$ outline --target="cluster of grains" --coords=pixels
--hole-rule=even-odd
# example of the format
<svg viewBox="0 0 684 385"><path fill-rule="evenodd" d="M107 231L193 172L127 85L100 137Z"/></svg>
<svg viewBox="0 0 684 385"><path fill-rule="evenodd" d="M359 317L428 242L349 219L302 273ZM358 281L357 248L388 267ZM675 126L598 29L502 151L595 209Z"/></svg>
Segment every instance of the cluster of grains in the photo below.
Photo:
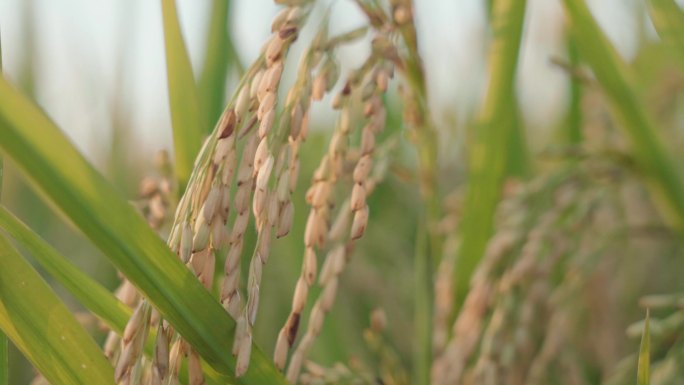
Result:
<svg viewBox="0 0 684 385"><path fill-rule="evenodd" d="M181 201L170 243L173 248L208 290L212 290L215 261L215 251L227 248L224 272L225 276L221 286L221 301L227 311L237 322L233 353L237 355L236 375L240 376L247 370L252 347L252 330L257 312L262 268L268 258L272 230L281 215L275 194L268 187L274 169L278 174L285 164L278 155L280 136L275 132L277 94L284 67L284 59L291 44L297 37L302 24L308 14L308 2L299 2L282 10L273 23L273 35L265 45L261 57L248 72L237 91L236 95L222 116L213 135L208 139L201 153L188 190ZM258 240L250 262L246 301L240 295L240 265L245 234L253 214ZM174 337L174 345L170 348L164 343L156 345L170 353L169 362L180 362L179 354L187 354L191 363L197 355L190 349L184 349L181 340ZM190 378L202 379L200 365L189 365ZM237 144L240 139L244 144L239 157ZM228 226L231 210L235 212L232 224ZM235 186L234 196L230 197L233 182ZM284 222L283 229L291 226ZM193 367L197 368L198 374L193 372Z"/></svg>
<svg viewBox="0 0 684 385"><path fill-rule="evenodd" d="M121 337L121 352L118 358L115 370L115 379L118 384L128 384L133 383L138 380L143 368L143 363L140 359L149 329L152 308L148 305L146 301L141 301L135 309L131 318L127 324Z"/></svg>
<svg viewBox="0 0 684 385"><path fill-rule="evenodd" d="M139 191L139 200L137 203L138 208L146 219L151 228L160 231L169 221L171 212L173 191L171 178L172 178L171 168L169 156L166 151L161 151L156 154L155 166L159 173L158 177L147 176L140 182Z"/></svg>
<svg viewBox="0 0 684 385"><path fill-rule="evenodd" d="M169 237L169 245L209 291L213 290L216 253L226 251L224 275L220 288L220 301L237 323L233 352L237 356L236 375L241 376L248 368L252 345L252 330L256 319L263 266L267 262L273 230L277 238L286 235L291 228L294 212L291 196L297 183L299 168L298 151L307 134L310 102L320 100L337 82L339 71L333 52L335 46L365 36L366 27L328 39L326 23L301 61L296 82L288 94L284 108L278 113L277 104L279 87L288 49L298 35L311 8L310 0L284 2L286 6L273 20L271 37L264 47L260 57L247 72L215 128L202 147L186 190L178 205ZM342 90L333 98L333 107L342 111L328 151L316 172L306 198L311 207L304 237L306 251L300 279L294 296L292 312L278 338L275 357L276 365L283 370L289 349L293 346L309 287L315 282L317 271L317 252L328 252L318 280L324 289L313 308L306 334L295 351L288 372L288 379L296 380L305 356L319 332L325 315L333 305L339 277L352 251L354 242L364 234L369 214L366 198L374 188L372 175L376 136L385 127L386 113L382 98L387 89L398 55L388 32L380 27L390 25L390 20L378 6L360 1L361 8L370 16L371 24L381 31L374 40L372 55L363 66L351 74ZM117 362L116 379L119 383L176 383L182 361L187 358L190 385L203 383L198 354L143 300L138 303L119 346L116 335L107 340L108 354ZM248 278L242 296L240 278L244 236L253 217L258 240L250 258ZM151 198L145 209L152 225L160 226L168 204L157 196L150 185L146 190ZM347 176L354 183L344 204L335 208L334 190L339 180ZM157 328L154 358L147 361L141 354L148 331ZM359 148L348 149L349 140L358 136L353 128L358 111L363 113L364 125L358 132ZM125 282L119 292L121 299L135 306L135 290ZM411 9L402 1L392 3L395 23ZM336 209L332 226L328 223Z"/></svg>
<svg viewBox="0 0 684 385"><path fill-rule="evenodd" d="M375 309L371 314L370 323L370 327L364 331L364 339L367 345L373 353L378 364L374 372L373 378L378 379L384 384L391 385L398 385L411 384L409 374L398 355L384 335L385 330L387 326L387 317L382 309Z"/></svg>
<svg viewBox="0 0 684 385"><path fill-rule="evenodd" d="M433 353L436 357L441 355L449 337L449 318L453 310L454 302L453 271L459 247L457 233L458 220L460 216L459 207L462 205L460 191L456 191L444 198L443 211L445 215L438 225L436 231L444 240L441 260L436 271L434 283L433 339L432 343Z"/></svg>
<svg viewBox="0 0 684 385"><path fill-rule="evenodd" d="M337 363L328 368L316 364L309 360L304 363L304 371L299 377L299 383L304 385L325 384L339 384L344 383L373 385L377 384L394 385L410 385L409 375L397 352L393 349L384 336L385 329L387 325L387 317L383 309L375 309L370 315L370 327L365 330L363 334L364 340L376 363L371 367L356 359L350 359L348 365Z"/></svg>
<svg viewBox="0 0 684 385"><path fill-rule="evenodd" d="M437 350L432 370L432 381L436 384L545 384L560 373L577 373L578 364L572 349L563 348L573 313L577 313L575 300L582 288L582 277L589 275L595 266L593 256L602 249L596 239L613 239L598 220L597 207L614 210L600 185L580 172L569 173L564 169L532 181L503 201L499 209L499 225L496 233L490 242L484 257L472 278L469 292L453 326L450 339ZM554 276L560 269L566 273L560 281Z"/></svg>
<svg viewBox="0 0 684 385"><path fill-rule="evenodd" d="M290 315L280 332L276 344L274 360L277 367L284 368L289 350L294 344L301 316L307 301L309 288L315 281L317 273L317 262L316 251L323 251L328 244L328 251L320 273L319 283L324 289L312 308L307 330L293 354L287 372L287 378L295 383L307 353L321 329L325 315L331 308L337 292L338 278L345 266L353 249L353 243L363 235L368 221L368 207L365 199L374 187L374 181L370 177L375 147L375 136L384 128L386 113L381 97L386 90L389 79L392 75L392 65L386 61L382 51L375 51L366 63L349 77L340 93L335 97L334 106L342 110L328 148L313 176L312 185L305 196L311 207L304 234L305 252L301 273L296 286ZM329 226L331 213L335 207L334 191L339 181L350 174L354 185L349 198L340 206L333 224ZM360 143L358 149L348 149L353 124L354 102L361 101L365 123L360 132Z"/></svg>
<svg viewBox="0 0 684 385"><path fill-rule="evenodd" d="M295 38L299 30L304 8L293 6L283 10L275 17L272 27L274 34L265 47L266 67L256 75L250 88L250 97L257 99L256 117L260 123L248 155L243 154L243 159L252 158L252 163L240 169L245 179L253 177L254 189L252 208L257 230L257 245L251 257L247 286L247 303L237 315L233 300L238 295L235 281L239 275L239 252L243 229L234 230L233 244L226 261L225 278L221 296L226 308L237 320L237 329L233 353L237 355L237 375L241 375L247 367L252 343L252 329L255 322L258 307L262 268L268 258L272 228L278 237L286 235L291 227L294 209L290 197L296 183L298 168L296 153L282 150L284 138L297 143L306 136L308 120L308 104L300 104L300 95L306 94L306 82L300 79L291 90L277 130L271 130L275 123L277 91L284 64L284 56L290 41ZM245 196L249 196L249 182L238 180L238 195L241 188L245 189ZM247 205L244 200L238 209L238 216L249 216ZM309 73L310 60L303 60L300 72Z"/></svg>
<svg viewBox="0 0 684 385"><path fill-rule="evenodd" d="M205 142L197 159L187 190L179 202L168 244L208 290L212 291L216 253L226 249L224 276L220 289L220 299L227 312L237 321L233 352L237 356L236 375L241 376L248 368L252 344L252 331L258 308L262 269L268 258L272 228L280 238L289 232L294 214L291 195L296 185L299 167L298 150L308 131L308 112L311 99L318 100L334 86L338 75L337 66L330 52L334 46L362 37L366 31L362 28L328 40L325 33L320 32L300 64L297 81L288 94L286 105L278 117L276 108L278 91L288 49L297 36L310 10L310 1L292 1L273 20L271 37L262 50L262 54L246 74L212 134ZM137 316L128 323L132 331L157 326L157 338L152 370L147 364L144 372L152 383L175 383L183 358L188 357L190 384L203 382L197 354L166 323L155 318L150 325L150 315L154 314L147 302L142 301L136 311ZM143 361L139 350L131 347L144 344L146 333L135 334L136 340L123 343L123 352L130 350L130 355L120 355L117 366L117 380L126 381L133 368L140 366ZM257 244L251 256L245 301L240 291L240 267L245 233L253 216L257 233ZM318 76L312 80L311 71L320 64Z"/></svg>
<svg viewBox="0 0 684 385"><path fill-rule="evenodd" d="M115 294L118 299L134 311L132 316L124 331L123 335L119 336L116 332L110 331L105 342L103 350L107 358L116 363L115 379L121 384L127 384L136 381L146 369L140 359L145 339L149 329L150 320L158 323L158 315L145 301L141 299L136 289L129 281L122 277L122 282ZM146 177L141 181L139 189L139 199L136 204L150 226L160 233L171 218L172 194L172 187L170 167L168 155L165 151L161 151L156 158L156 167L159 171L160 177Z"/></svg>
<svg viewBox="0 0 684 385"><path fill-rule="evenodd" d="M346 365L338 363L329 368L321 366L310 361L305 362L306 373L302 374L299 383L303 385L322 385L347 384L371 385L377 383L373 381L369 381L365 378L357 373Z"/></svg>

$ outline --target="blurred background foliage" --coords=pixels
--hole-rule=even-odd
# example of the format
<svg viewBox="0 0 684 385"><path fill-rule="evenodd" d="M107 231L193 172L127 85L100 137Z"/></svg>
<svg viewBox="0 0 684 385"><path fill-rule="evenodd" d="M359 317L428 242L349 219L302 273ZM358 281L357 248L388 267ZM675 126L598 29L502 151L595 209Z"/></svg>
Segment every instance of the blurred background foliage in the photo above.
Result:
<svg viewBox="0 0 684 385"><path fill-rule="evenodd" d="M4 70L15 85L41 105L87 156L133 204L137 198L140 181L147 176L158 176L168 171L158 168L159 151L172 151L159 2L111 1L96 5L76 0L60 2L0 0ZM508 182L514 184L555 167L559 158L581 159L588 154L618 157L629 150L591 73L579 63L576 48L567 35L560 1L528 1L515 93L511 95L511 114L523 135L504 144L523 147L525 152L505 163L514 169ZM372 310L381 306L388 316L387 343L406 367L410 366L413 346L414 298L414 256L421 210L416 171L417 156L410 140L403 135L394 151L389 175L370 198L371 223L342 279L342 289L311 356L324 365L358 359L373 366L376 359L362 336ZM437 178L441 196L450 196L460 214L467 177L465 151L486 87L486 46L491 40L486 1L416 1L419 42L426 64L430 108L439 133ZM684 291L681 272L684 267L680 237L667 228L646 199L636 198L629 216L649 234L643 239L622 234L634 246L611 249L614 255L592 274L581 292L592 306L586 309L585 335L572 335L596 358L594 367L585 368L594 384L604 380L621 358L638 351L639 333L628 338L624 331L645 313L637 305L644 294ZM276 9L269 1L231 0L178 1L180 19L197 82L207 133L212 128L245 66L255 58ZM681 151L684 140L684 61L672 54L677 50L661 42L650 21L646 4L641 1L589 1L592 11L635 75L636 92L642 98L678 168L684 167ZM114 268L85 238L41 199L7 160L2 202L53 246L91 276L113 290L120 283ZM298 213L291 235L276 241L263 280L261 314L256 325L256 342L270 355L278 331L287 314L302 255L306 205L303 198L308 183L300 183L293 202ZM301 154L302 181L308 181L325 150L334 116L327 107L316 106L312 132ZM350 0L329 2L334 10L331 27L339 33L364 21ZM10 384L28 384L35 374L17 351L10 350ZM402 108L395 91L388 98L388 136L401 130ZM343 71L359 63L367 50L363 42L340 51ZM76 314L84 309L55 283L56 289ZM643 185L633 182L628 192L641 198L646 194ZM100 343L106 335L95 322L88 325ZM652 312L655 317L668 315L668 309ZM653 355L667 353L667 345ZM304 45L298 43L293 49L298 53Z"/></svg>

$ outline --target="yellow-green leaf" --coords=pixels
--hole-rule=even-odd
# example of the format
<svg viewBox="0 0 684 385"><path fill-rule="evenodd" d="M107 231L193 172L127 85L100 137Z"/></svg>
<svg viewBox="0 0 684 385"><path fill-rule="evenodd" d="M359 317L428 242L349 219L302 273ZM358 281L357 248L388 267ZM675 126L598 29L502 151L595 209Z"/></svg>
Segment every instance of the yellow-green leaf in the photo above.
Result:
<svg viewBox="0 0 684 385"><path fill-rule="evenodd" d="M12 246L3 235L0 235L0 320L0 327L36 368L53 384L114 384L113 369L97 345L56 295L37 273Z"/></svg>
<svg viewBox="0 0 684 385"><path fill-rule="evenodd" d="M500 197L500 193L506 170L506 161L510 159L511 139L515 137L511 132L516 126L511 123L515 118L511 102L514 98L514 84L526 5L525 0L495 0L493 4L491 25L493 29L494 39L489 50L489 83L485 99L472 134L469 151L468 188L464 208L462 232L462 242L458 261L455 265L456 299L461 302L468 287L471 274L481 258L493 228L494 213ZM522 136L519 144L523 143Z"/></svg>
<svg viewBox="0 0 684 385"><path fill-rule="evenodd" d="M649 185L650 190L664 217L675 223L680 229L684 228L684 184L682 177L664 146L652 119L648 114L642 102L635 91L633 76L624 60L620 57L601 31L583 0L564 0L564 5L569 17L571 32L578 47L581 56L591 67L603 91L609 100L614 114L627 137L631 140L634 156L641 171Z"/></svg>
<svg viewBox="0 0 684 385"><path fill-rule="evenodd" d="M647 311L642 336L638 358L637 381L637 385L650 385L650 339L649 320L650 318L648 309Z"/></svg>
<svg viewBox="0 0 684 385"><path fill-rule="evenodd" d="M225 88L228 75L232 68L236 68L239 72L243 72L232 41L228 32L228 22L230 15L230 0L213 0L210 11L203 67L199 82L199 94L205 120L209 122L217 121L224 108L225 102ZM207 127L207 131L213 127Z"/></svg>
<svg viewBox="0 0 684 385"><path fill-rule="evenodd" d="M195 158L200 148L203 134L208 129L201 114L200 103L192 69L180 28L176 7L174 0L161 0L166 54L169 103L173 131L176 175L179 185L179 193L183 192L191 174Z"/></svg>
<svg viewBox="0 0 684 385"><path fill-rule="evenodd" d="M674 0L649 0L651 18L661 39L667 47L668 51L673 53L680 61L682 68L684 68L684 13Z"/></svg>
<svg viewBox="0 0 684 385"><path fill-rule="evenodd" d="M122 331L131 313L130 309L122 303L104 287L82 272L11 213L4 206L0 205L0 229L23 246L47 272L63 286L86 308L106 323L109 327L118 332Z"/></svg>
<svg viewBox="0 0 684 385"><path fill-rule="evenodd" d="M4 206L0 205L0 229L24 247L31 253L36 261L54 278L65 288L88 310L98 317L111 329L121 335L132 313L130 309L122 303L108 290L82 272L56 250L11 213ZM224 378L214 371L208 370L206 379L213 383L220 383ZM146 354L151 357L153 353L155 332L153 329L145 349ZM182 375L187 371L183 367Z"/></svg>

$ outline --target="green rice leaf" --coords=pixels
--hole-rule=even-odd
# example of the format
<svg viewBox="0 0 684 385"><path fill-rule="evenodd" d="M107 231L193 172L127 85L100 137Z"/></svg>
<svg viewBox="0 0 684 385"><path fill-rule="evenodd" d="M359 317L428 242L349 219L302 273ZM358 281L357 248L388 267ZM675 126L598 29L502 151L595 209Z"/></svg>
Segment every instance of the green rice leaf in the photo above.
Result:
<svg viewBox="0 0 684 385"><path fill-rule="evenodd" d="M108 290L79 270L73 264L11 213L4 206L0 205L0 229L28 250L47 272L72 294L84 307L94 314L116 333L122 333L132 313L131 309L122 303ZM153 353L155 332L153 329L146 345L146 354L151 357ZM207 380L218 384L221 380L221 376L214 371L207 370Z"/></svg>
<svg viewBox="0 0 684 385"><path fill-rule="evenodd" d="M674 0L649 0L651 18L661 39L668 49L668 52L672 52L680 61L682 68L684 68L684 12L677 4Z"/></svg>
<svg viewBox="0 0 684 385"><path fill-rule="evenodd" d="M27 249L39 264L65 288L86 308L107 324L111 328L118 332L122 332L131 314L130 309L122 303L108 290L85 274L11 213L4 206L0 205L0 229Z"/></svg>
<svg viewBox="0 0 684 385"><path fill-rule="evenodd" d="M9 385L9 372L8 349L8 343L7 336L0 330L0 385ZM0 155L0 197L2 193L3 169L3 159ZM1 56L1 50L0 52L0 58Z"/></svg>
<svg viewBox="0 0 684 385"><path fill-rule="evenodd" d="M650 318L648 309L647 311L642 336L638 358L637 381L637 385L649 385L650 381L650 341L649 320Z"/></svg>
<svg viewBox="0 0 684 385"><path fill-rule="evenodd" d="M572 0L564 0L564 5L569 17L571 32L578 47L581 57L591 66L600 85L610 102L614 114L620 126L631 142L635 158L642 173L649 185L653 197L661 210L663 216L676 224L680 229L684 228L684 182L673 161L667 153L655 127L642 102L635 91L633 76L626 64L603 34L591 14L584 1Z"/></svg>
<svg viewBox="0 0 684 385"><path fill-rule="evenodd" d="M494 30L494 40L489 50L489 83L484 104L479 114L469 151L468 189L465 197L462 237L463 241L454 272L457 301L461 302L467 290L471 274L481 258L493 228L494 213L498 202L506 170L506 162L509 158L511 130L517 126L510 124L515 110L510 105L514 95L514 83L525 12L526 1L510 0L495 0L493 4L491 25Z"/></svg>
<svg viewBox="0 0 684 385"><path fill-rule="evenodd" d="M4 236L0 235L0 307L0 327L26 357L47 380L54 384L114 384L112 368L97 345L42 278L22 257L11 245Z"/></svg>
<svg viewBox="0 0 684 385"><path fill-rule="evenodd" d="M175 0L161 0L166 53L167 72L169 101L173 131L175 159L175 170L179 186L179 194L183 192L191 174L195 158L200 148L203 135L208 129L201 114L200 103L192 69L180 28L176 9Z"/></svg>
<svg viewBox="0 0 684 385"><path fill-rule="evenodd" d="M29 100L22 95L4 79L0 77L0 145L38 189L43 193L71 220L150 301L174 327L202 356L218 372L229 375L234 372L235 360L230 353L234 335L235 323L218 303L150 228L144 220L113 187L82 156L47 116ZM254 348L248 372L239 381L246 384L284 383L283 377L258 348Z"/></svg>
<svg viewBox="0 0 684 385"><path fill-rule="evenodd" d="M4 332L0 331L0 385L9 385L9 358L8 353L9 344L8 339Z"/></svg>
<svg viewBox="0 0 684 385"><path fill-rule="evenodd" d="M9 346L7 336L0 330L0 385L9 385L9 365L8 348ZM0 153L0 199L2 196L3 185L4 167L4 163L2 155ZM2 69L2 45L0 40L0 73Z"/></svg>
<svg viewBox="0 0 684 385"><path fill-rule="evenodd" d="M239 67L239 62L231 39L228 33L228 22L230 14L230 0L214 0L211 7L203 68L199 79L199 92L201 104L206 121L213 122L218 120L223 110L225 102L225 88L228 75L232 67Z"/></svg>

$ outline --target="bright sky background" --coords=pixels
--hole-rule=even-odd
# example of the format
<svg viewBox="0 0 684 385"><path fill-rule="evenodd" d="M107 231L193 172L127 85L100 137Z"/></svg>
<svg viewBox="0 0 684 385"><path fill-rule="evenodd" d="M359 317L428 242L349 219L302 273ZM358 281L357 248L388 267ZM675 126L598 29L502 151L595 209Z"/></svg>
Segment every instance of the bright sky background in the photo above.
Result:
<svg viewBox="0 0 684 385"><path fill-rule="evenodd" d="M118 86L124 93L133 124L142 146L155 150L171 145L160 5L159 0L35 0L38 77L37 81L38 101L81 149L92 158L109 143L110 125L108 116L111 97ZM416 6L421 48L428 68L430 92L439 118L455 112L461 116L477 105L485 86L483 62L486 53L483 0L416 0ZM549 65L549 56L563 54L562 40L563 18L559 0L529 0L527 25L518 81L518 90L527 121L536 126L543 126L557 118L565 109L566 81L561 71ZM242 61L247 64L256 56L270 29L270 21L278 9L270 0L233 0L233 30ZM636 48L635 38L640 20L637 11L641 0L589 0L590 5L610 38L625 57L632 57ZM5 70L14 81L20 69L25 39L24 0L0 0L0 27ZM183 32L196 70L200 68L210 0L177 0ZM343 32L364 22L351 0L326 0L333 8L332 28ZM362 43L344 52L344 68L362 61ZM123 78L117 79L118 68L123 68Z"/></svg>

